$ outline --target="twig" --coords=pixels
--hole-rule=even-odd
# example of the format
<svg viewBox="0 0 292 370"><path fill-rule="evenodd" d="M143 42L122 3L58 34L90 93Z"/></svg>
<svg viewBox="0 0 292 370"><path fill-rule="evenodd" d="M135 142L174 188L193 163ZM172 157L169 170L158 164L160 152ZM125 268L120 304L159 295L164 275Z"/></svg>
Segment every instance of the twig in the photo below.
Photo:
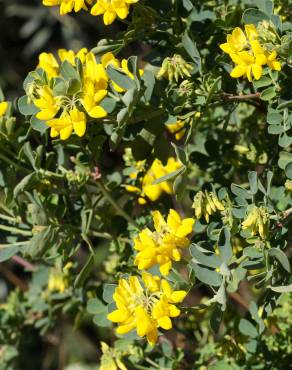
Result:
<svg viewBox="0 0 292 370"><path fill-rule="evenodd" d="M13 234L17 234L25 236L32 236L32 232L27 230L25 230L15 227L3 225L0 224L0 229L7 231Z"/></svg>
<svg viewBox="0 0 292 370"><path fill-rule="evenodd" d="M232 293L229 293L229 296L240 305L245 309L248 310L249 308L249 306L247 302L245 302L245 300L236 292Z"/></svg>
<svg viewBox="0 0 292 370"><path fill-rule="evenodd" d="M36 271L37 268L29 262L22 258L22 257L16 255L12 257L12 260L16 263L31 271Z"/></svg>
<svg viewBox="0 0 292 370"><path fill-rule="evenodd" d="M222 99L227 101L242 100L254 99L258 99L260 98L260 94L258 91L257 93L241 95L234 95L226 93L222 93L221 96Z"/></svg>
<svg viewBox="0 0 292 370"><path fill-rule="evenodd" d="M0 273L2 273L5 278L11 283L16 286L22 291L26 291L28 288L27 284L24 282L12 272L3 264L0 263Z"/></svg>
<svg viewBox="0 0 292 370"><path fill-rule="evenodd" d="M286 210L287 211L282 212L282 217L283 221L287 221L287 220L292 214L292 207Z"/></svg>

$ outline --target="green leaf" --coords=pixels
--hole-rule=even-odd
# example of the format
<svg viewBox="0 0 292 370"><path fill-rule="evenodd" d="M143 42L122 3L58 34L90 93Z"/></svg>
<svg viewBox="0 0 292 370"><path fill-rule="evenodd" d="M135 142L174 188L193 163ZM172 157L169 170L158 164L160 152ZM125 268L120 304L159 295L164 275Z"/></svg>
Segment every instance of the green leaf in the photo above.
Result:
<svg viewBox="0 0 292 370"><path fill-rule="evenodd" d="M257 173L255 171L251 171L248 173L248 177L250 186L250 191L252 195L255 195L257 193L258 189L258 182Z"/></svg>
<svg viewBox="0 0 292 370"><path fill-rule="evenodd" d="M232 193L239 197L240 198L246 199L250 199L252 198L252 194L247 190L240 186L236 184L232 183L231 185L231 189Z"/></svg>
<svg viewBox="0 0 292 370"><path fill-rule="evenodd" d="M190 37L187 32L183 35L182 40L182 42L183 46L188 54L189 54L193 61L197 66L199 71L201 71L201 57L197 48L196 44Z"/></svg>
<svg viewBox="0 0 292 370"><path fill-rule="evenodd" d="M11 245L11 246L3 248L0 248L0 263L4 262L4 261L8 260L13 256L18 253L20 249L19 246Z"/></svg>
<svg viewBox="0 0 292 370"><path fill-rule="evenodd" d="M243 334L247 336L252 338L256 338L258 335L257 329L255 327L251 322L245 319L241 319L239 323L239 331Z"/></svg>
<svg viewBox="0 0 292 370"><path fill-rule="evenodd" d="M103 309L106 307L102 301L96 298L92 298L88 300L86 308L87 312L93 315L97 314L105 310Z"/></svg>
<svg viewBox="0 0 292 370"><path fill-rule="evenodd" d="M284 148L289 147L292 143L292 137L288 136L285 132L283 133L279 136L278 142L280 144L278 145Z"/></svg>
<svg viewBox="0 0 292 370"><path fill-rule="evenodd" d="M80 82L80 77L77 71L72 64L65 60L62 64L60 68L60 74L67 80L73 79L74 80L79 80Z"/></svg>
<svg viewBox="0 0 292 370"><path fill-rule="evenodd" d="M100 103L99 105L105 109L107 113L112 113L114 110L117 104L116 100L108 97L105 97Z"/></svg>
<svg viewBox="0 0 292 370"><path fill-rule="evenodd" d="M257 88L265 87L270 85L272 84L272 80L268 77L267 76L263 76L258 80L253 81L253 85Z"/></svg>
<svg viewBox="0 0 292 370"><path fill-rule="evenodd" d="M40 231L33 236L30 241L28 245L26 245L23 249L25 253L25 255L30 257L33 258L40 258L44 256L48 249L53 247L54 242L56 234L56 230L54 229L50 226L46 227L45 227Z"/></svg>
<svg viewBox="0 0 292 370"><path fill-rule="evenodd" d="M216 293L213 299L221 305L221 310L224 311L225 311L226 307L226 300L227 302L226 295L225 285L224 281L223 281L220 287Z"/></svg>
<svg viewBox="0 0 292 370"><path fill-rule="evenodd" d="M138 92L136 88L131 88L123 95L122 100L124 104L128 107L130 107L134 104L136 103L138 96Z"/></svg>
<svg viewBox="0 0 292 370"><path fill-rule="evenodd" d="M113 295L115 290L117 286L116 284L104 284L103 289L103 300L108 303L112 303L114 301L113 299Z"/></svg>
<svg viewBox="0 0 292 370"><path fill-rule="evenodd" d="M272 248L268 250L268 254L272 257L276 258L280 263L285 270L290 273L291 269L290 270L290 265L289 260L285 253L281 250L277 248Z"/></svg>
<svg viewBox="0 0 292 370"><path fill-rule="evenodd" d="M187 11L191 11L193 9L193 5L191 1L189 0L182 0L182 3L184 7Z"/></svg>
<svg viewBox="0 0 292 370"><path fill-rule="evenodd" d="M43 133L50 128L46 125L45 122L40 120L35 117L37 116L32 116L30 122L31 125L33 129L41 133Z"/></svg>
<svg viewBox="0 0 292 370"><path fill-rule="evenodd" d="M77 276L74 283L74 287L77 288L81 288L84 284L85 281L89 275L94 265L94 256L90 255L86 263L83 267L79 274Z"/></svg>
<svg viewBox="0 0 292 370"><path fill-rule="evenodd" d="M256 25L260 22L264 20L269 20L270 18L267 14L258 9L250 8L249 8L245 10L242 17L243 23L248 24L252 24Z"/></svg>
<svg viewBox="0 0 292 370"><path fill-rule="evenodd" d="M30 142L26 142L23 147L24 153L29 160L30 163L35 170L37 170L35 163L35 159L31 146Z"/></svg>
<svg viewBox="0 0 292 370"><path fill-rule="evenodd" d="M185 150L181 147L173 143L172 144L173 148L174 147L176 154L176 155L179 160L183 165L187 166L189 159L187 154Z"/></svg>
<svg viewBox="0 0 292 370"><path fill-rule="evenodd" d="M280 293L291 293L292 291L292 284L291 284L287 286L269 286L269 288L273 291Z"/></svg>
<svg viewBox="0 0 292 370"><path fill-rule="evenodd" d="M222 278L216 271L212 270L202 267L192 261L190 263L191 268L193 269L195 273L195 277L202 282L207 285L214 286L220 286L222 282Z"/></svg>
<svg viewBox="0 0 292 370"><path fill-rule="evenodd" d="M261 97L260 95L261 100L265 101L269 101L271 100L277 95L274 87L270 87L266 89L261 92Z"/></svg>
<svg viewBox="0 0 292 370"><path fill-rule="evenodd" d="M15 197L17 197L19 193L26 191L29 187L35 183L36 178L36 174L34 172L30 174L29 174L22 179L16 186L13 191L14 198Z"/></svg>
<svg viewBox="0 0 292 370"><path fill-rule="evenodd" d="M278 109L280 110L285 109L291 107L292 107L292 100L288 100L290 101L283 101L282 103L278 105Z"/></svg>
<svg viewBox="0 0 292 370"><path fill-rule="evenodd" d="M87 307L86 308L89 313L94 315L93 320L93 322L97 325L102 327L106 327L111 326L111 322L107 319L108 310L107 306L102 303L99 299L96 298L92 298L94 299L90 299L87 303Z"/></svg>
<svg viewBox="0 0 292 370"><path fill-rule="evenodd" d="M220 259L217 255L213 254L208 255L200 251L200 247L196 244L192 244L190 247L190 253L193 258L191 262L195 264L198 263L204 266L209 267L215 268L219 268L221 264L221 260Z"/></svg>
<svg viewBox="0 0 292 370"><path fill-rule="evenodd" d="M292 163L290 162L285 168L285 172L287 177L290 179L292 179Z"/></svg>
<svg viewBox="0 0 292 370"><path fill-rule="evenodd" d="M134 81L120 70L115 69L112 65L109 65L107 68L107 72L110 78L120 87L126 90L132 89L136 87L136 85Z"/></svg>
<svg viewBox="0 0 292 370"><path fill-rule="evenodd" d="M228 265L229 262L233 255L230 238L230 232L228 228L227 227L223 227L220 231L219 235L218 242L219 253L222 260L224 262Z"/></svg>
<svg viewBox="0 0 292 370"><path fill-rule="evenodd" d="M170 173L159 178L155 180L152 184L153 185L159 184L163 182L172 180L182 173L185 169L185 166L183 166L177 170Z"/></svg>
<svg viewBox="0 0 292 370"><path fill-rule="evenodd" d="M275 125L273 124L277 125L281 124L283 120L283 118L282 114L276 111L271 111L273 112L268 112L267 118L267 122L270 124Z"/></svg>
<svg viewBox="0 0 292 370"><path fill-rule="evenodd" d="M284 170L288 164L292 162L292 153L290 153L285 151L281 151L279 154L279 158L278 163L279 167Z"/></svg>
<svg viewBox="0 0 292 370"><path fill-rule="evenodd" d="M256 247L245 247L243 250L243 255L248 257L251 258L261 258L263 256L262 252L260 252L256 249L254 248Z"/></svg>
<svg viewBox="0 0 292 370"><path fill-rule="evenodd" d="M260 10L264 12L268 15L272 15L273 14L273 10L274 6L273 5L273 1L269 0L256 0L255 3L255 4L259 9Z"/></svg>
<svg viewBox="0 0 292 370"><path fill-rule="evenodd" d="M25 95L18 99L17 104L18 108L20 113L26 116L28 115L32 115L36 114L39 110L34 104L28 102L28 97Z"/></svg>

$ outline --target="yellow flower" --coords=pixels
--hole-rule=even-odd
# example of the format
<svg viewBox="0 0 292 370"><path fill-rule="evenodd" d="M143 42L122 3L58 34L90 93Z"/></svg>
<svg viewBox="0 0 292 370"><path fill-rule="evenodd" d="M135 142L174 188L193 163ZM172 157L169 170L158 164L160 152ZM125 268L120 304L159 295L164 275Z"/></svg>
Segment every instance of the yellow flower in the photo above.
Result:
<svg viewBox="0 0 292 370"><path fill-rule="evenodd" d="M197 220L199 220L203 215L207 223L209 223L210 217L212 215L218 211L224 211L224 207L223 203L219 200L216 194L212 192L207 192L205 189L205 192L200 191L195 195L192 207L193 208L195 209L195 215Z"/></svg>
<svg viewBox="0 0 292 370"><path fill-rule="evenodd" d="M60 5L60 14L63 15L73 11L77 12L83 9L87 10L88 9L86 5L87 4L91 4L93 0L43 0L43 5L48 6L55 6Z"/></svg>
<svg viewBox="0 0 292 370"><path fill-rule="evenodd" d="M95 16L102 15L103 15L103 21L105 25L109 25L113 23L116 18L119 17L120 19L124 19L128 16L129 12L129 6L134 3L138 2L140 0L97 0L95 5L93 6L91 10L91 14Z"/></svg>
<svg viewBox="0 0 292 370"><path fill-rule="evenodd" d="M83 98L81 100L82 104L84 108L87 112L90 117L95 118L101 118L106 117L107 113L104 108L102 108L99 104L103 98L107 95L107 90L105 89L97 89L95 83L92 81L86 81L84 84L83 94Z"/></svg>
<svg viewBox="0 0 292 370"><path fill-rule="evenodd" d="M249 25L245 25L245 33L238 27L235 28L231 34L227 35L227 42L220 45L220 48L226 53L227 53L235 64L235 66L229 75L234 78L245 77L251 82L253 78L259 80L263 73L263 68L262 66L267 64L270 69L281 70L281 65L276 59L277 53L274 51L270 54L265 51L258 41L259 34L255 26L251 24Z"/></svg>
<svg viewBox="0 0 292 370"><path fill-rule="evenodd" d="M167 281L151 274L143 272L142 277L143 284L136 276L130 276L128 280L124 279L120 279L113 296L117 309L108 315L108 319L113 322L118 323L117 334L125 334L136 328L137 334L141 337L146 336L148 341L152 346L156 343L158 335L158 328L160 327L168 331L172 326L171 318L179 316L180 311L174 304L183 301L186 295L186 291L174 291Z"/></svg>
<svg viewBox="0 0 292 370"><path fill-rule="evenodd" d="M44 52L39 55L39 63L37 67L43 69L46 73L49 79L50 79L57 76L59 71L59 65L57 61L52 53L48 53Z"/></svg>
<svg viewBox="0 0 292 370"><path fill-rule="evenodd" d="M72 64L74 67L75 63L75 58L77 58L83 63L85 62L86 56L88 53L88 52L87 48L82 48L76 54L73 50L59 49L58 51L58 55L61 61L62 62L66 61L65 60Z"/></svg>
<svg viewBox="0 0 292 370"><path fill-rule="evenodd" d="M171 209L168 215L166 222L158 210L153 212L152 213L155 231L153 232L146 228L140 232L134 240L134 249L138 251L135 259L135 263L140 270L148 269L155 265L159 265L160 273L167 276L172 266L172 261L180 261L181 257L181 250L189 245L190 241L187 237L192 231L194 220L193 218L182 219L178 213L175 210Z"/></svg>
<svg viewBox="0 0 292 370"><path fill-rule="evenodd" d="M261 238L265 239L268 233L269 225L269 214L265 208L261 206L261 207L254 206L248 213L246 218L242 223L242 229L245 230L249 231L253 235L259 234Z"/></svg>
<svg viewBox="0 0 292 370"><path fill-rule="evenodd" d="M55 117L58 112L60 108L60 101L53 96L53 92L48 86L44 86L40 88L39 87L38 92L39 98L35 99L34 101L34 105L41 110L36 115L36 116L39 120L43 120L46 121L51 119Z"/></svg>
<svg viewBox="0 0 292 370"><path fill-rule="evenodd" d="M176 123L171 124L167 124L167 128L170 133L175 135L175 139L177 140L180 140L184 135L186 131L184 128L185 124L183 121L178 120Z"/></svg>
<svg viewBox="0 0 292 370"><path fill-rule="evenodd" d="M168 194L172 194L173 192L172 183L169 181L164 181L158 184L153 184L154 181L181 168L181 163L171 156L168 160L166 165L164 166L160 160L156 159L153 162L151 166L142 178L141 181L141 188L136 186L128 185L126 186L126 190L130 192L137 192L140 196L138 200L139 204L146 204L146 197L152 201L156 201L162 194L164 192ZM136 163L137 171L133 172L129 177L134 180L139 176L139 171L144 169L144 161L140 161Z"/></svg>
<svg viewBox="0 0 292 370"><path fill-rule="evenodd" d="M281 64L280 62L276 60L277 55L276 51L271 52L273 53L267 53L266 58L267 56L267 65L273 70L280 71L281 69Z"/></svg>
<svg viewBox="0 0 292 370"><path fill-rule="evenodd" d="M252 75L257 81L261 77L263 72L262 67L264 65L267 63L267 60L263 50L257 40L253 40L255 41L251 41L252 54L247 51L241 51L236 54L229 54L234 63L239 64L231 71L230 76L235 78L242 77L247 77L249 81L252 81Z"/></svg>
<svg viewBox="0 0 292 370"><path fill-rule="evenodd" d="M69 113L63 112L60 118L53 119L46 122L49 127L51 127L51 137L55 137L60 136L61 139L64 140L68 139L71 135L73 131L80 137L84 136L86 129L86 118L85 114L74 107L74 108L69 111Z"/></svg>
<svg viewBox="0 0 292 370"><path fill-rule="evenodd" d="M0 102L0 117L2 117L6 114L8 107L9 103L6 101L2 101L4 102Z"/></svg>

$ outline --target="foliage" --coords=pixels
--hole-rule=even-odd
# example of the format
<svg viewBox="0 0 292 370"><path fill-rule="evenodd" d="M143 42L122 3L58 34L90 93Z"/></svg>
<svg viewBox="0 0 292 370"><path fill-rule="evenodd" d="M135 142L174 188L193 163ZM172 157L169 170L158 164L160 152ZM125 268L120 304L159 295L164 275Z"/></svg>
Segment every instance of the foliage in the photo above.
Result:
<svg viewBox="0 0 292 370"><path fill-rule="evenodd" d="M288 369L292 362L291 303L292 284L291 271L292 159L292 97L290 88L292 80L292 24L289 17L289 1L249 0L172 1L132 0L45 0L31 9L43 18L27 20L26 28L29 35L38 30L24 50L39 54L23 81L23 89L15 103L1 91L0 98L0 243L0 369L99 369L104 370L129 369ZM87 44L99 36L95 29L75 45L71 22L80 22L83 28L102 19L91 16L103 15L103 33L96 46ZM50 50L43 48L55 28L56 19L61 20L62 35L68 35ZM18 13L30 19L26 6ZM18 94L20 87L16 86L11 96ZM34 355L40 350L45 356Z"/></svg>

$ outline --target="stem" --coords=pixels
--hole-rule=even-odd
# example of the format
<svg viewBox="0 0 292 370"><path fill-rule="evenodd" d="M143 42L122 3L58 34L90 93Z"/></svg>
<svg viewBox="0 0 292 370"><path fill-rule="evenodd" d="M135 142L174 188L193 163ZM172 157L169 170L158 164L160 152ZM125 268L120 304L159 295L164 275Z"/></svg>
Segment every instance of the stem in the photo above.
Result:
<svg viewBox="0 0 292 370"><path fill-rule="evenodd" d="M3 153L0 153L0 159L20 170L29 174L30 172L30 170L24 167L13 161L10 158L6 157Z"/></svg>
<svg viewBox="0 0 292 370"><path fill-rule="evenodd" d="M14 227L3 225L0 224L0 229L11 232L13 234L19 234L25 236L32 236L32 232L30 231L28 231Z"/></svg>
<svg viewBox="0 0 292 370"><path fill-rule="evenodd" d="M145 360L147 362L153 366L158 369L160 369L159 365L158 365L152 360L148 357L146 357Z"/></svg>
<svg viewBox="0 0 292 370"><path fill-rule="evenodd" d="M0 271L7 280L14 285L18 287L22 291L26 291L28 288L27 284L20 279L20 278L7 268L4 264L0 264Z"/></svg>
<svg viewBox="0 0 292 370"><path fill-rule="evenodd" d="M292 214L292 207L288 209L282 213L283 222L284 221L288 221L287 220Z"/></svg>
<svg viewBox="0 0 292 370"><path fill-rule="evenodd" d="M222 93L221 96L222 100L230 101L239 100L255 99L259 99L260 97L260 93L258 92L253 94L237 95L233 95L226 93Z"/></svg>
<svg viewBox="0 0 292 370"><path fill-rule="evenodd" d="M12 257L12 260L16 263L24 267L29 270L34 271L37 269L36 267L21 257L16 255Z"/></svg>
<svg viewBox="0 0 292 370"><path fill-rule="evenodd" d="M131 224L136 228L139 229L139 227L137 223L127 214L113 198L106 188L103 183L100 180L96 182L97 187L98 187L104 196L109 202L116 210L119 214L123 217Z"/></svg>
<svg viewBox="0 0 292 370"><path fill-rule="evenodd" d="M15 223L18 221L13 217L1 214L0 215L0 219L1 219L14 223Z"/></svg>
<svg viewBox="0 0 292 370"><path fill-rule="evenodd" d="M13 217L14 215L12 211L1 202L0 203L0 208L6 212L7 214L12 216Z"/></svg>

